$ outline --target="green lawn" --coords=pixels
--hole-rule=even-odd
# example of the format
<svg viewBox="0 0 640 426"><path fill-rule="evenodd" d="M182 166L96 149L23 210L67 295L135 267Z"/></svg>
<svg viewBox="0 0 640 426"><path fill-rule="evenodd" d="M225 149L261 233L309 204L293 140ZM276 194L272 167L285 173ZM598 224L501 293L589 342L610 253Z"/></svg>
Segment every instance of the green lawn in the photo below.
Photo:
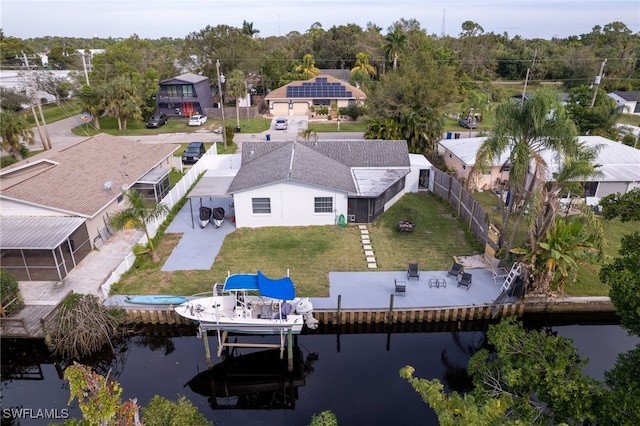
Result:
<svg viewBox="0 0 640 426"><path fill-rule="evenodd" d="M44 116L47 124L49 124L60 120L78 115L82 113L82 109L78 100L72 99L71 100L63 101L60 106L53 103L42 106ZM35 122L31 110L26 110L23 114L29 124L35 127ZM38 121L40 117L38 113Z"/></svg>
<svg viewBox="0 0 640 426"><path fill-rule="evenodd" d="M233 273L255 273L257 269L270 276L282 276L289 269L299 295L311 297L328 296L328 273L332 271L368 271L361 243L359 229L355 226L340 227L334 226L298 227L242 228L227 236L211 270L162 272L160 268L180 239L180 235L166 234L160 237L158 247L161 262L153 265L147 258L143 259L112 288L114 292L120 294L140 294L167 293L188 295L210 291L214 282L223 282L229 271ZM453 255L472 254L479 248L470 240L460 223L454 219L448 206L436 197L428 194L407 194L369 228L379 270L406 270L408 263L417 262L423 270L446 270L450 267ZM407 209L416 210L412 214L417 225L414 233L399 233L396 223L407 216Z"/></svg>
<svg viewBox="0 0 640 426"><path fill-rule="evenodd" d="M622 114L617 121L619 123L623 124L636 126L640 126L640 118L638 115L626 114Z"/></svg>

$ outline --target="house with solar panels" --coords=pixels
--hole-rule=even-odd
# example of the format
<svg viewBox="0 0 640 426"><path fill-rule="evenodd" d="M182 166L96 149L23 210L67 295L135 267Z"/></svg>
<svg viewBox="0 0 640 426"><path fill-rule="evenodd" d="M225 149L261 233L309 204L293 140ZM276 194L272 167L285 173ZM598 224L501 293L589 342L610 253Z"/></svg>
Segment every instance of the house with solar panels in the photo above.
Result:
<svg viewBox="0 0 640 426"><path fill-rule="evenodd" d="M276 116L303 115L309 115L314 107L325 107L329 108L333 105L342 108L352 105L361 105L366 98L365 93L360 89L330 75L319 75L308 80L300 81L295 81L272 91L265 98L268 104L270 114Z"/></svg>

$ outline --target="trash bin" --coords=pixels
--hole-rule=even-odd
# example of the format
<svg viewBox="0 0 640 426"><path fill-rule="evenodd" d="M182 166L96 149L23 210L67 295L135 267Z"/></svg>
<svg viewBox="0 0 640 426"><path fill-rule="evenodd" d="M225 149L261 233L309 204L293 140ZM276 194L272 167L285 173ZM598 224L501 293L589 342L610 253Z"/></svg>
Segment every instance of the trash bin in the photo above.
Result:
<svg viewBox="0 0 640 426"><path fill-rule="evenodd" d="M454 136L455 139L460 139L460 135L462 134L459 133L455 133Z"/></svg>
<svg viewBox="0 0 640 426"><path fill-rule="evenodd" d="M266 137L266 141L270 141L271 139L271 138L270 134L267 134Z"/></svg>
<svg viewBox="0 0 640 426"><path fill-rule="evenodd" d="M235 126L234 128L234 132L237 133L241 132L241 127L239 126Z"/></svg>
<svg viewBox="0 0 640 426"><path fill-rule="evenodd" d="M452 132L447 132L446 135L446 139L451 139L452 137Z"/></svg>

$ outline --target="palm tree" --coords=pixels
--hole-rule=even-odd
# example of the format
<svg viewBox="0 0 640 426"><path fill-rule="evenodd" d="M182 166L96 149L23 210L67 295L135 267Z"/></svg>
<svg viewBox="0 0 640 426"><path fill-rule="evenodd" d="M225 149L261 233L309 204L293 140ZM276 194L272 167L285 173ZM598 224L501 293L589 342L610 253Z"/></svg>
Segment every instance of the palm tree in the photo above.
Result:
<svg viewBox="0 0 640 426"><path fill-rule="evenodd" d="M144 231L147 238L147 250L151 253L153 261L157 262L160 260L157 254L151 237L148 230L147 222L151 220L156 220L161 218L166 215L169 211L168 207L163 203L151 202L146 201L138 191L134 190L130 190L123 193L129 206L127 208L118 212L109 218L109 225L117 230L128 229L140 229Z"/></svg>
<svg viewBox="0 0 640 426"><path fill-rule="evenodd" d="M520 220L534 190L537 186L545 183L547 176L547 165L542 155L543 151L550 150L557 156L576 153L577 148L576 129L574 123L565 113L564 108L554 92L540 91L522 104L511 97L498 106L496 110L496 120L493 133L481 146L477 154L475 169L482 172L488 171L494 160L504 153L509 152L509 190L508 203L504 213L500 245L502 245L504 236L508 231L510 216L517 206L521 210L506 246L506 254L512 246Z"/></svg>
<svg viewBox="0 0 640 426"><path fill-rule="evenodd" d="M237 125L240 128L240 112L239 107L240 103L239 99L245 97L247 93L247 89L245 81L245 76L243 71L239 69L233 69L229 74L227 78L226 85L227 94L235 98Z"/></svg>
<svg viewBox="0 0 640 426"><path fill-rule="evenodd" d="M558 172L553 174L553 181L537 187L532 196L532 201L529 205L529 217L531 218L528 233L529 244L532 250L536 249L538 242L544 238L549 230L555 223L558 216L559 200L565 194L580 196L585 192L581 182L602 174L598 171L599 165L595 161L599 148L591 148L579 142L575 155L565 156Z"/></svg>
<svg viewBox="0 0 640 426"><path fill-rule="evenodd" d="M442 123L438 113L432 110L419 113L416 111L411 111L408 116L404 118L401 124L405 139L407 140L409 152L414 153L422 154L426 153L434 148L436 142L440 139L442 132Z"/></svg>
<svg viewBox="0 0 640 426"><path fill-rule="evenodd" d="M321 71L315 67L315 61L313 55L309 54L305 54L302 60L302 64L296 66L295 71L302 73L305 77L310 78L317 76Z"/></svg>
<svg viewBox="0 0 640 426"><path fill-rule="evenodd" d="M258 30L253 28L253 22L248 22L245 20L243 20L242 29L242 34L246 35L252 38L261 31Z"/></svg>
<svg viewBox="0 0 640 426"><path fill-rule="evenodd" d="M393 69L395 70L397 67L397 63L400 53L406 48L407 44L407 36L402 31L400 27L395 27L393 31L387 34L385 38L386 43L384 47L385 56L393 62Z"/></svg>
<svg viewBox="0 0 640 426"><path fill-rule="evenodd" d="M317 132L314 130L307 128L299 131L298 136L302 138L306 141L309 141L312 137L316 142L318 139Z"/></svg>
<svg viewBox="0 0 640 426"><path fill-rule="evenodd" d="M78 94L83 111L84 111L91 115L91 119L94 126L97 130L100 130L100 126L99 117L104 113L104 109L101 98L100 91L93 86L91 86L84 84Z"/></svg>
<svg viewBox="0 0 640 426"><path fill-rule="evenodd" d="M351 70L351 75L362 77L357 81L361 81L361 79L367 79L376 74L376 70L369 62L369 55L363 52L356 53L356 59L355 66Z"/></svg>
<svg viewBox="0 0 640 426"><path fill-rule="evenodd" d="M24 158L23 153L24 146L23 141L29 145L35 144L35 139L34 134L30 126L24 117L12 111L1 110L0 115L0 128L1 148L15 158Z"/></svg>
<svg viewBox="0 0 640 426"><path fill-rule="evenodd" d="M535 249L514 249L514 252L524 254L522 262L529 272L529 284L532 288L532 292L543 294L548 294L554 291L562 294L564 285L567 281L572 282L576 279L579 262L592 262L602 258L603 227L601 223L588 207L584 207L582 215L564 219L557 219L553 226L549 229L543 241L539 241Z"/></svg>
<svg viewBox="0 0 640 426"><path fill-rule="evenodd" d="M367 128L364 134L364 139L400 140L403 139L403 130L401 124L390 118L386 118L384 119L373 119L368 123Z"/></svg>
<svg viewBox="0 0 640 426"><path fill-rule="evenodd" d="M129 77L123 75L117 77L110 82L104 91L104 96L102 99L102 105L107 114L117 119L119 130L126 130L128 119L142 120L142 114L140 106L144 103L137 88Z"/></svg>

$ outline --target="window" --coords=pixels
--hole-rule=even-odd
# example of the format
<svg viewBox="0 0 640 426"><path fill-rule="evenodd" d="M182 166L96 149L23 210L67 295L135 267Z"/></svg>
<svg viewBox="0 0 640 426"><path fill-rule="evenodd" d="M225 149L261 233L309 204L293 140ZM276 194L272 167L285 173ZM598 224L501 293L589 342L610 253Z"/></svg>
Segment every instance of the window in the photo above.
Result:
<svg viewBox="0 0 640 426"><path fill-rule="evenodd" d="M331 213L333 210L333 205L332 201L333 201L331 197L314 197L314 209L315 213Z"/></svg>
<svg viewBox="0 0 640 426"><path fill-rule="evenodd" d="M270 198L252 198L252 203L253 213L256 214L270 214L271 212L270 202Z"/></svg>
<svg viewBox="0 0 640 426"><path fill-rule="evenodd" d="M594 181L590 182L585 182L583 183L584 189L584 196L587 197L594 197L596 194L598 186L598 182L592 182Z"/></svg>
<svg viewBox="0 0 640 426"><path fill-rule="evenodd" d="M193 86L189 85L183 85L182 88L183 96L186 97L193 97Z"/></svg>
<svg viewBox="0 0 640 426"><path fill-rule="evenodd" d="M168 85L170 86L166 86L167 94L167 96L175 97L178 96L177 91L177 86L173 85Z"/></svg>

